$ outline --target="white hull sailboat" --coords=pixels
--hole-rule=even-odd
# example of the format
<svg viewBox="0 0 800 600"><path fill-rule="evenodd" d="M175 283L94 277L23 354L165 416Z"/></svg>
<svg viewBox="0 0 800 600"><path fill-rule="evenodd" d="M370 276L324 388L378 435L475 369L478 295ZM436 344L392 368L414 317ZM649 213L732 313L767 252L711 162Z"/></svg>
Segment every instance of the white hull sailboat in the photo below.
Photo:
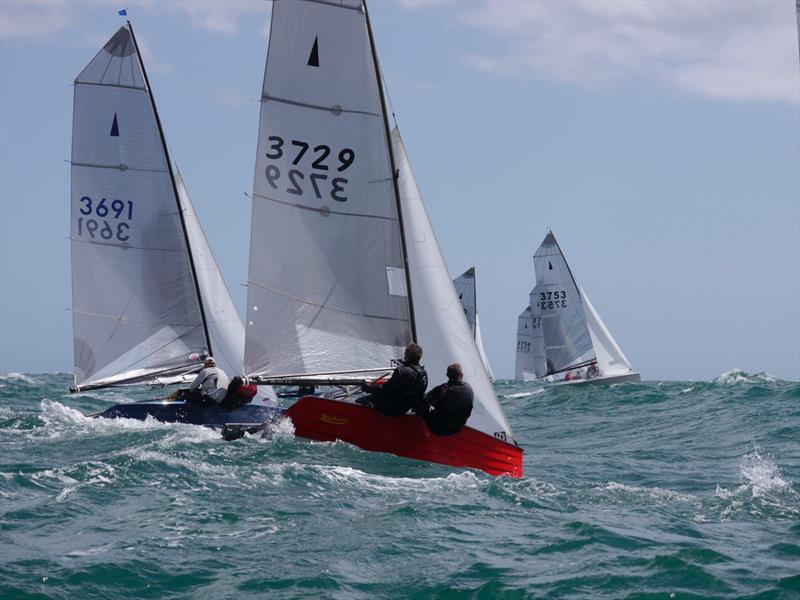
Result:
<svg viewBox="0 0 800 600"><path fill-rule="evenodd" d="M322 393L303 396L287 410L298 436L323 441L342 440L367 449L459 467L474 467L496 475L522 476L522 455L492 387L440 251L398 130L389 128L382 78L365 3L361 0L274 1L262 97L254 184L246 325L245 368L252 382L317 387ZM407 343L417 341L424 350L422 362L432 383L444 380L446 365L459 361L475 394L475 405L467 425L456 435L441 437L431 433L421 418L412 415L389 417L355 403L345 388L391 372Z"/></svg>
<svg viewBox="0 0 800 600"><path fill-rule="evenodd" d="M534 256L536 284L530 295L530 302L518 319L515 379L560 384L640 382L642 377L636 372L608 330L583 289L578 286L553 234L549 232Z"/></svg>
<svg viewBox="0 0 800 600"><path fill-rule="evenodd" d="M202 368L204 356L214 356L219 366L231 374L243 372L244 328L215 261L179 173L172 166L152 93L130 23L120 29L75 79L71 171L71 246L75 379L74 392L159 381L165 383L184 380ZM234 412L162 400L116 405L100 416L144 418L151 416L162 420L221 425L225 422L266 417L265 407L246 406Z"/></svg>
<svg viewBox="0 0 800 600"><path fill-rule="evenodd" d="M461 301L467 321L473 333L473 337L485 369L491 381L495 379L484 348L477 306L475 268L471 266L469 269L456 278L453 282L460 301Z"/></svg>

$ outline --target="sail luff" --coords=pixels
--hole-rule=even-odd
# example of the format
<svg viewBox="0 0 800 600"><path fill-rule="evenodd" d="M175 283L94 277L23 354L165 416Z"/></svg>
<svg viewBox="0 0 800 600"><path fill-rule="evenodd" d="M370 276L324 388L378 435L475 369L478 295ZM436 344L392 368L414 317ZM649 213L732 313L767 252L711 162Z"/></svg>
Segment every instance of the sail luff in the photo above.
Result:
<svg viewBox="0 0 800 600"><path fill-rule="evenodd" d="M362 0L375 74L376 82L379 92L382 116L386 137L386 142L391 170L392 185L396 204L400 234L408 299L409 316L412 341L417 341L417 336L411 280L408 262L408 252L403 217L403 213L397 179L398 175L394 153L392 146L390 126L388 120L385 95L377 53L366 1Z"/></svg>
<svg viewBox="0 0 800 600"><path fill-rule="evenodd" d="M180 221L182 227L184 243L185 243L199 308L209 356L214 356L201 292L196 270L183 210L178 193L178 189L170 155L155 100L144 63L141 56L131 22L128 19L127 24L136 51L135 53L144 78L147 91L155 118L171 182Z"/></svg>

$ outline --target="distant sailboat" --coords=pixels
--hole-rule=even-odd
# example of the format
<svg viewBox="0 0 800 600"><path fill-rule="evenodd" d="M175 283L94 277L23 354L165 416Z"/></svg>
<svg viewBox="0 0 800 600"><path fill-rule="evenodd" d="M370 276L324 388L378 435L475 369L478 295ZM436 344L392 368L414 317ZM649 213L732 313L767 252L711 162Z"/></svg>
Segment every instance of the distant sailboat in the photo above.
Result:
<svg viewBox="0 0 800 600"><path fill-rule="evenodd" d="M421 418L412 415L390 418L335 394L303 396L287 410L298 436L325 441L342 440L368 449L455 466L475 467L490 473L522 476L522 456L485 370L425 210L399 131L389 127L380 72L365 3L359 0L274 1L262 97L254 186L246 327L245 368L251 379L261 383L329 386L353 384L388 373L408 342L415 340L424 348L423 361L432 382L444 381L447 364L459 361L475 393L475 406L465 429L448 438L432 435Z"/></svg>
<svg viewBox="0 0 800 600"><path fill-rule="evenodd" d="M71 247L75 365L75 392L189 375L201 369L204 356L213 356L229 374L242 373L244 337L242 324L208 245L180 175L173 171L154 101L130 24L120 29L75 79L72 156ZM118 404L103 415L143 418L148 414L164 419L206 423L211 418L206 409L195 415L180 403ZM250 416L262 416L261 407ZM220 419L232 417L228 411Z"/></svg>
<svg viewBox="0 0 800 600"><path fill-rule="evenodd" d="M640 382L640 373L635 372L595 310L584 291L578 287L554 235L550 231L533 257L537 276L536 285L530 295L530 302L518 319L515 377L520 380L546 379L553 381L562 373L570 383L589 382ZM572 379L576 372L579 378Z"/></svg>
<svg viewBox="0 0 800 600"><path fill-rule="evenodd" d="M476 291L475 270L474 266L469 269L456 278L453 282L460 301L461 301L468 323L472 331L475 342L482 361L490 380L494 381L494 376L485 351L483 344L477 307Z"/></svg>

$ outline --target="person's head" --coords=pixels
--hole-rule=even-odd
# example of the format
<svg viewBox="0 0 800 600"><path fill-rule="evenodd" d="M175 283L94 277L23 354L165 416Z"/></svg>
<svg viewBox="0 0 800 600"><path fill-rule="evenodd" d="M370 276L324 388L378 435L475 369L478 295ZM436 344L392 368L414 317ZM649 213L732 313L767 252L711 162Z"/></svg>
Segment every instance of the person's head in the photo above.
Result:
<svg viewBox="0 0 800 600"><path fill-rule="evenodd" d="M463 377L463 371L461 365L458 363L453 363L447 367L446 375L449 381L460 381Z"/></svg>
<svg viewBox="0 0 800 600"><path fill-rule="evenodd" d="M411 364L418 364L422 357L422 348L417 344L411 341L406 347L404 353L404 361Z"/></svg>
<svg viewBox="0 0 800 600"><path fill-rule="evenodd" d="M204 366L208 368L217 366L214 358L210 356L209 356L205 358L204 362Z"/></svg>

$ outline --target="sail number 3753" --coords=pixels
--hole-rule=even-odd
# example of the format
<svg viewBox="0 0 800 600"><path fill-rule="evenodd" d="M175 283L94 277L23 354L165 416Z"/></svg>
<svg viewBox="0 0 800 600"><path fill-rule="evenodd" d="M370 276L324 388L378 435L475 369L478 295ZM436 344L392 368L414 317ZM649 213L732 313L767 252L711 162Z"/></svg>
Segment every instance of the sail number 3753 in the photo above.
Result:
<svg viewBox="0 0 800 600"><path fill-rule="evenodd" d="M355 161L355 152L348 147L339 151L335 158L331 157L333 150L326 144L312 145L304 141L292 139L287 143L281 136L268 136L269 146L265 156L270 160L280 160L286 153L291 160L291 167L284 175L276 164L269 164L265 169L265 177L269 185L275 189L283 187L288 194L303 195L305 190L311 189L318 200L328 196L335 201L344 202L348 200L346 193L347 177L332 176L347 170ZM310 165L311 173L307 172ZM310 150L308 157L304 159Z"/></svg>
<svg viewBox="0 0 800 600"><path fill-rule="evenodd" d="M90 196L83 196L80 200L81 206L79 210L80 215L77 219L77 232L79 237L88 237L92 239L113 240L124 242L129 240L130 222L133 218L133 211L134 205L132 201L125 201L118 199L109 202L105 197L96 202Z"/></svg>

